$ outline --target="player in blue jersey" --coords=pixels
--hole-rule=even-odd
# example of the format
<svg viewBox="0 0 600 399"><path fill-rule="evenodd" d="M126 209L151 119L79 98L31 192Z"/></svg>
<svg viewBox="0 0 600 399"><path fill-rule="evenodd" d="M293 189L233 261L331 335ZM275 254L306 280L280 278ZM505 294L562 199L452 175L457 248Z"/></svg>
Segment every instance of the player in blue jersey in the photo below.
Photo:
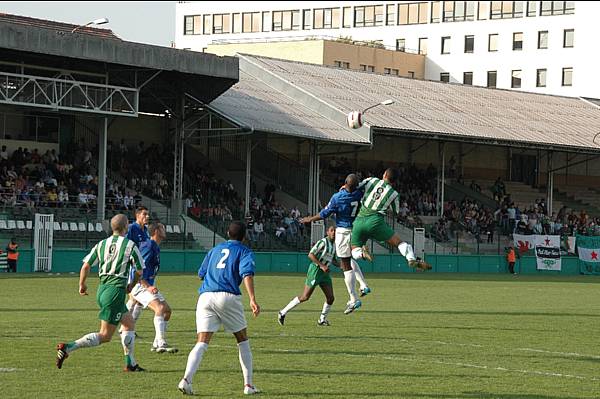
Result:
<svg viewBox="0 0 600 399"><path fill-rule="evenodd" d="M141 243L150 240L150 236L148 232L147 226L149 219L149 213L147 208L143 206L138 206L135 211L135 222L129 225L126 238L134 242L139 250ZM129 299L126 305L135 321L139 319L141 312L144 308L140 303L135 300L130 293ZM130 274L129 281L131 282L134 275Z"/></svg>
<svg viewBox="0 0 600 399"><path fill-rule="evenodd" d="M131 293L134 300L144 308L149 308L153 310L155 315L154 318L155 336L151 351L159 353L167 352L172 353L176 353L177 349L168 345L165 338L168 323L172 312L170 307L163 296L155 285L155 279L160 267L160 243L166 239L165 225L159 223L154 223L149 225L148 230L151 239L141 243L140 247L140 251L144 261L145 267L142 274L141 282L135 285Z"/></svg>
<svg viewBox="0 0 600 399"><path fill-rule="evenodd" d="M363 193L361 190L357 190L358 182L358 178L354 173L347 176L344 184L339 192L335 193L331 198L328 204L319 214L309 217L304 218L300 221L307 224L319 220L323 220L332 215L335 215L336 225L335 240L336 254L340 261L340 266L344 272L344 279L350 298L344 313L348 314L361 307L362 303L358 298L355 285L358 280L360 287L361 296L366 295L372 291L368 286L358 263L352 258L351 247L351 233L353 223L358 211Z"/></svg>
<svg viewBox="0 0 600 399"><path fill-rule="evenodd" d="M198 299L196 311L197 342L188 357L184 378L178 383L178 388L184 395L193 395L192 380L199 366L213 334L223 326L225 331L233 334L238 344L239 358L244 380L244 394L254 394L259 392L252 382L253 375L252 356L247 334L247 324L244 313L239 286L243 282L249 297L251 310L255 318L260 312L260 308L255 298L254 287L255 262L253 252L242 243L246 234L246 227L243 223L235 221L230 224L228 231L229 240L216 246L206 255L198 273L203 282L199 290L200 295Z"/></svg>

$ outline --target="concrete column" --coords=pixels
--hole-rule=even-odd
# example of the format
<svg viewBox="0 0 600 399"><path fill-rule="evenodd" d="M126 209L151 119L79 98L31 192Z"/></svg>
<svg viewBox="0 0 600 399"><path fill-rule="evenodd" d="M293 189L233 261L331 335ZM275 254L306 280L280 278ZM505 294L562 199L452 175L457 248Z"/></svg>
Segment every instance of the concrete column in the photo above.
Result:
<svg viewBox="0 0 600 399"><path fill-rule="evenodd" d="M250 191L251 181L251 176L252 154L252 141L249 137L246 142L246 165L245 188L245 201L244 216L248 216L249 214Z"/></svg>
<svg viewBox="0 0 600 399"><path fill-rule="evenodd" d="M103 127L99 135L99 144L98 177L97 213L97 218L101 223L105 218L106 190L106 180L107 158L107 141L108 121L107 117L103 117Z"/></svg>

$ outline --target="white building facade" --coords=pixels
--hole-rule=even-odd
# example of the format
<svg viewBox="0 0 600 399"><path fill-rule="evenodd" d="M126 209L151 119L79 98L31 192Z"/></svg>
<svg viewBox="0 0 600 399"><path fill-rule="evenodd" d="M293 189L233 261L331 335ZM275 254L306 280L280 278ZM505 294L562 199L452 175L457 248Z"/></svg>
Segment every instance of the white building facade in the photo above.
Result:
<svg viewBox="0 0 600 399"><path fill-rule="evenodd" d="M216 2L178 2L176 12L176 47L202 51L209 44L215 42L249 42L297 39L313 37L350 37L354 40L380 42L388 48L426 54L425 73L426 79L558 95L600 98L600 84L596 65L598 57L596 53L600 10L600 1L480 1L390 2L364 1L282 1L278 2L262 1L254 2L238 1Z"/></svg>

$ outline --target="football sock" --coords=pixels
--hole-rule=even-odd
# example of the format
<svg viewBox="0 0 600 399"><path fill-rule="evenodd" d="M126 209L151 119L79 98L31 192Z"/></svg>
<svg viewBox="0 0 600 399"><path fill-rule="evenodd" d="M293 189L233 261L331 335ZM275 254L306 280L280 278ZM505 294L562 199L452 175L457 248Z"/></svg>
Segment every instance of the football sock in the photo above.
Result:
<svg viewBox="0 0 600 399"><path fill-rule="evenodd" d="M122 331L121 334L121 341L123 348L125 357L126 365L129 366L134 366L138 363L135 360L134 353L135 331Z"/></svg>
<svg viewBox="0 0 600 399"><path fill-rule="evenodd" d="M140 316L142 309L143 311L143 306L140 304L136 302L136 303L133 308L133 309L129 310L131 311L131 314L134 320L137 321Z"/></svg>
<svg viewBox="0 0 600 399"><path fill-rule="evenodd" d="M287 314L287 313L299 304L301 303L298 297L294 297L288 304L288 305L281 310L280 313L283 315Z"/></svg>
<svg viewBox="0 0 600 399"><path fill-rule="evenodd" d="M344 280L350 297L350 301L353 303L356 302L357 298L356 287L355 288L356 282L356 277L354 271L355 270L347 270L349 271L344 271Z"/></svg>
<svg viewBox="0 0 600 399"><path fill-rule="evenodd" d="M253 359L252 354L250 349L250 345L248 340L238 343L239 353L239 359L243 375L244 380L244 384L252 386L253 372Z"/></svg>
<svg viewBox="0 0 600 399"><path fill-rule="evenodd" d="M203 355L208 347L208 343L201 342L196 344L189 354L188 357L184 378L187 382L191 384L194 376L201 363Z"/></svg>
<svg viewBox="0 0 600 399"><path fill-rule="evenodd" d="M154 318L155 336L155 346L159 346L165 343L165 339L166 327L167 323L164 319L164 317L162 316L156 316L156 314Z"/></svg>
<svg viewBox="0 0 600 399"><path fill-rule="evenodd" d="M353 259L351 259L351 264L353 271L354 269L356 279L359 284L360 289L364 289L368 286L365 279L361 269L357 261Z"/></svg>
<svg viewBox="0 0 600 399"><path fill-rule="evenodd" d="M126 304L127 309L131 312L132 311L132 307L136 304L136 301L132 298L130 297Z"/></svg>
<svg viewBox="0 0 600 399"><path fill-rule="evenodd" d="M406 261L412 261L416 259L415 255L414 254L413 249L411 245L405 242L403 242L398 245L399 252L408 260Z"/></svg>
<svg viewBox="0 0 600 399"><path fill-rule="evenodd" d="M353 248L351 252L352 256L355 260L358 260L363 259L363 252L362 248L358 247L354 248Z"/></svg>
<svg viewBox="0 0 600 399"><path fill-rule="evenodd" d="M98 333L90 333L80 338L75 341L67 343L66 348L66 352L69 353L75 350L82 348L98 346L100 345L100 337Z"/></svg>
<svg viewBox="0 0 600 399"><path fill-rule="evenodd" d="M321 321L326 319L329 312L331 308L331 304L330 306L326 301L323 306L322 312L319 320Z"/></svg>

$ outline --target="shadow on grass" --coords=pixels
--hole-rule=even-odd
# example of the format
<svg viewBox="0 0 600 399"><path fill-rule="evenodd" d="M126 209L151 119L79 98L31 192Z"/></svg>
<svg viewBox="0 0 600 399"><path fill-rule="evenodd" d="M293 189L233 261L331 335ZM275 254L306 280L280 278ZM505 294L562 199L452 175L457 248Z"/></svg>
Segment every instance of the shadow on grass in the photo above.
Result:
<svg viewBox="0 0 600 399"><path fill-rule="evenodd" d="M426 374L395 373L385 372L348 371L316 370L312 370L292 369L288 370L282 369L257 369L256 371L261 375L265 374L298 376L302 375L313 376L311 375L318 376L322 378L327 378L330 376L359 376L388 377L429 378L433 376ZM459 374L443 374L444 378L448 377L465 378L473 378L473 375ZM488 376L476 376L476 378L492 378Z"/></svg>
<svg viewBox="0 0 600 399"><path fill-rule="evenodd" d="M370 397L405 398L437 398L460 399L588 399L580 396L557 396L533 394L507 394L484 392L468 392L448 394L434 394L411 392L404 392L396 391L394 392L370 392L362 395ZM279 397L293 396L312 397L356 397L358 392L344 392L339 391L335 392L265 392L265 394L272 395Z"/></svg>

